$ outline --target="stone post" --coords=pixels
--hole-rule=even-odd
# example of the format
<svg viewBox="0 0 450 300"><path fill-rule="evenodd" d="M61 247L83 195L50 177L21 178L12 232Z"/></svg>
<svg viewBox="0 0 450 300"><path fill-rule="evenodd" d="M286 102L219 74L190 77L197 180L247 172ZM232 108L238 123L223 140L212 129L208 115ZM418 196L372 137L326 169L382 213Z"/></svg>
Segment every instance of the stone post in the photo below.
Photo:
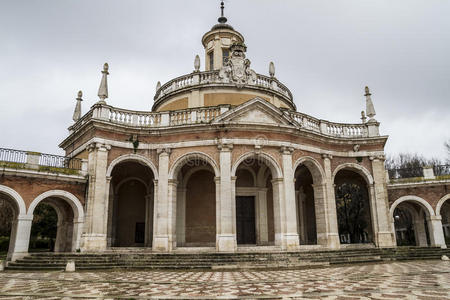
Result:
<svg viewBox="0 0 450 300"><path fill-rule="evenodd" d="M153 198L153 194L149 193L151 194L146 195L145 198L146 203L145 214L145 236L144 243L145 247L150 247L150 246L152 242L153 231L152 233L153 225L153 208L154 204Z"/></svg>
<svg viewBox="0 0 450 300"><path fill-rule="evenodd" d="M372 169L374 182L373 187L373 196L374 205L370 205L373 209L372 215L375 215L374 222L376 221L376 235L375 239L378 247L395 247L395 240L394 238L395 232L392 232L392 228L389 221L389 206L387 193L386 178L385 179L386 174L384 166L384 156L369 157L372 162Z"/></svg>
<svg viewBox="0 0 450 300"><path fill-rule="evenodd" d="M423 167L424 180L425 179L436 179L436 177L434 173L434 170L432 166L427 166Z"/></svg>
<svg viewBox="0 0 450 300"><path fill-rule="evenodd" d="M296 192L296 197L298 205L297 204L298 225L298 229L300 244L302 244L302 243L306 244L307 240L306 227L306 217L305 204L306 196L304 192L302 186L299 191Z"/></svg>
<svg viewBox="0 0 450 300"><path fill-rule="evenodd" d="M73 219L73 226L72 243L72 247L71 251L74 252L80 249L80 242L82 230L84 223L84 222L83 218L79 218L77 219Z"/></svg>
<svg viewBox="0 0 450 300"><path fill-rule="evenodd" d="M232 145L228 144L219 144L220 156L220 191L217 195L219 196L218 206L216 208L216 213L219 217L220 221L217 225L216 250L222 252L232 252L236 251L237 245L236 240L235 221L235 214L233 211L235 199L233 197L233 193L231 173L231 157Z"/></svg>
<svg viewBox="0 0 450 300"><path fill-rule="evenodd" d="M333 249L340 249L340 242L338 230L337 218L336 203L334 185L331 168L331 162L332 156L328 154L323 154L324 164L325 177L324 181L325 189L323 208L324 210L325 220L327 221L326 230L326 237L319 237L318 233L318 243L322 238L326 239L326 244L328 248ZM320 187L317 188L320 189ZM315 195L316 198L316 192Z"/></svg>
<svg viewBox="0 0 450 300"><path fill-rule="evenodd" d="M157 192L157 196L155 200L154 223L153 250L156 251L168 252L172 250L172 234L170 210L172 201L169 197L169 182L168 173L170 149L158 149L159 159L159 169L158 171L159 175Z"/></svg>
<svg viewBox="0 0 450 300"><path fill-rule="evenodd" d="M88 188L87 206L84 230L81 239L81 250L86 251L102 251L106 249L107 245L107 221L109 201L109 180L111 179L106 177L107 167L108 151L112 148L108 145L97 143L93 143L88 146L89 155L88 158L89 190Z"/></svg>
<svg viewBox="0 0 450 300"><path fill-rule="evenodd" d="M281 206L284 207L285 221L284 223L285 227L284 237L283 240L284 248L289 251L298 249L299 245L299 238L297 230L297 219L295 195L294 173L292 160L292 156L293 148L283 147L280 149L282 156L282 160L284 179L283 181L284 185L284 196L280 199L285 203Z"/></svg>
<svg viewBox="0 0 450 300"><path fill-rule="evenodd" d="M258 233L257 240L258 244L263 245L269 244L268 243L268 228L267 195L267 188L260 188L258 189L257 202L257 215L258 225L257 223Z"/></svg>
<svg viewBox="0 0 450 300"><path fill-rule="evenodd" d="M33 216L25 215L19 215L16 221L13 222L12 227L10 239L9 252L8 250L7 260L11 260L14 261L18 259L22 258L28 254L29 243Z"/></svg>
<svg viewBox="0 0 450 300"><path fill-rule="evenodd" d="M176 211L177 215L176 233L177 239L177 246L182 246L186 243L185 234L186 210L186 195L187 189L185 188L179 188L177 192L177 204L176 202L177 207Z"/></svg>
<svg viewBox="0 0 450 300"><path fill-rule="evenodd" d="M426 218L428 223L429 229L431 246L444 248L448 248L446 246L445 239L443 231L442 222L442 217L440 216L430 216Z"/></svg>
<svg viewBox="0 0 450 300"><path fill-rule="evenodd" d="M420 217L414 221L414 229L416 242L417 246L425 247L428 245L427 242L425 227L424 221L423 217L419 216L419 214L415 214Z"/></svg>
<svg viewBox="0 0 450 300"><path fill-rule="evenodd" d="M283 178L276 178L271 181L272 185L273 195L273 199L274 221L274 244L277 246L283 247L284 228L283 224L285 223L285 216L282 212L284 211L283 201L281 200L283 193Z"/></svg>

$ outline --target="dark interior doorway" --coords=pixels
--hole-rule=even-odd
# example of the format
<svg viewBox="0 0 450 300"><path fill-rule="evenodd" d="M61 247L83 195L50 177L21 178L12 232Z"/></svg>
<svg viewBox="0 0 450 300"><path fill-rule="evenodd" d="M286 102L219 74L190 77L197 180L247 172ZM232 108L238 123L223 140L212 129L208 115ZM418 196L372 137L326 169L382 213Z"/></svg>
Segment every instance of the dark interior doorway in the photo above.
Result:
<svg viewBox="0 0 450 300"><path fill-rule="evenodd" d="M256 244L255 218L255 200L253 196L237 196L236 199L236 220L237 240L237 244Z"/></svg>

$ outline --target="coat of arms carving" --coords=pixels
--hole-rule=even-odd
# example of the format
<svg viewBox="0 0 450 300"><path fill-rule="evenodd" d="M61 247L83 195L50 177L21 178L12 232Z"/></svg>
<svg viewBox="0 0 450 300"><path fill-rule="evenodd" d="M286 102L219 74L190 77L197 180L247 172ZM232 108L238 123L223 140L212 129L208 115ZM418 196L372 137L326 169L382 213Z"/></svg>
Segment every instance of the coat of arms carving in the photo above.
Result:
<svg viewBox="0 0 450 300"><path fill-rule="evenodd" d="M245 58L246 45L242 44L233 44L230 48L231 55L225 62L219 73L219 76L223 82L228 83L234 83L239 88L241 88L247 84L255 84L257 77L255 72L250 67L250 60Z"/></svg>

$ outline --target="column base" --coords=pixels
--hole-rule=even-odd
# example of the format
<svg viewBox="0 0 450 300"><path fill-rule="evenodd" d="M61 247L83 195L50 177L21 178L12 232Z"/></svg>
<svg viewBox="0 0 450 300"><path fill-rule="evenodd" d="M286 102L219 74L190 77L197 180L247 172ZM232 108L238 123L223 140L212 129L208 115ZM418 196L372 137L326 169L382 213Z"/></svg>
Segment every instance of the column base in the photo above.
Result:
<svg viewBox="0 0 450 300"><path fill-rule="evenodd" d="M340 243L339 236L338 234L334 234L331 233L327 234L317 235L317 242L318 244L330 249L336 250L340 249Z"/></svg>
<svg viewBox="0 0 450 300"><path fill-rule="evenodd" d="M81 237L81 246L80 250L83 252L101 252L106 250L107 246L107 238L105 234L83 234Z"/></svg>
<svg viewBox="0 0 450 300"><path fill-rule="evenodd" d="M385 231L387 232L378 232L377 235L377 247L382 248L391 248L396 246L396 245L391 232Z"/></svg>
<svg viewBox="0 0 450 300"><path fill-rule="evenodd" d="M8 253L7 257L6 258L7 261L11 261L13 262L19 259L21 259L29 255L29 253L27 252L17 252L10 254Z"/></svg>
<svg viewBox="0 0 450 300"><path fill-rule="evenodd" d="M236 252L237 248L236 237L235 235L217 235L216 238L216 250L219 252Z"/></svg>
<svg viewBox="0 0 450 300"><path fill-rule="evenodd" d="M172 251L172 247L171 242L169 236L155 236L153 239L153 243L152 250L156 252L168 252Z"/></svg>
<svg viewBox="0 0 450 300"><path fill-rule="evenodd" d="M297 234L285 234L283 237L283 245L284 250L289 251L295 251L299 249L299 235Z"/></svg>

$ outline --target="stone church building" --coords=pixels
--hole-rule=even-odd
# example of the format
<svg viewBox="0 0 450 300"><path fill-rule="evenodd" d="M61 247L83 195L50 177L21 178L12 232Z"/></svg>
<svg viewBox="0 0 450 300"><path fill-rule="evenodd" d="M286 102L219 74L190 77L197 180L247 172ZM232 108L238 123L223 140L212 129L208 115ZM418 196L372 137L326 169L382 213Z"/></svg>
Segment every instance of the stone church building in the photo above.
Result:
<svg viewBox="0 0 450 300"><path fill-rule="evenodd" d="M27 255L35 208L41 203L47 203L57 211L58 222L55 252L102 252L117 248L138 247L157 252L210 251L225 252L248 251L292 251L364 246L377 247L396 247L407 230L413 233L416 246L445 246L450 234L450 176L438 173L438 168L424 168L412 181L386 172L384 147L388 137L381 135L370 91L366 86L363 94L367 103L359 124L346 124L318 119L297 111L291 91L275 76L275 66L270 62L268 75L255 73L247 56L244 36L230 25L222 14L218 21L201 39L205 55L195 58L193 71L162 84L158 82L151 111L133 111L108 105L108 64L104 65L97 103L81 116L82 93L78 95L73 124L67 137L59 145L65 152L65 157L1 148L0 199L13 210L8 258L13 260ZM353 228L345 227L346 220L352 219Z"/></svg>

